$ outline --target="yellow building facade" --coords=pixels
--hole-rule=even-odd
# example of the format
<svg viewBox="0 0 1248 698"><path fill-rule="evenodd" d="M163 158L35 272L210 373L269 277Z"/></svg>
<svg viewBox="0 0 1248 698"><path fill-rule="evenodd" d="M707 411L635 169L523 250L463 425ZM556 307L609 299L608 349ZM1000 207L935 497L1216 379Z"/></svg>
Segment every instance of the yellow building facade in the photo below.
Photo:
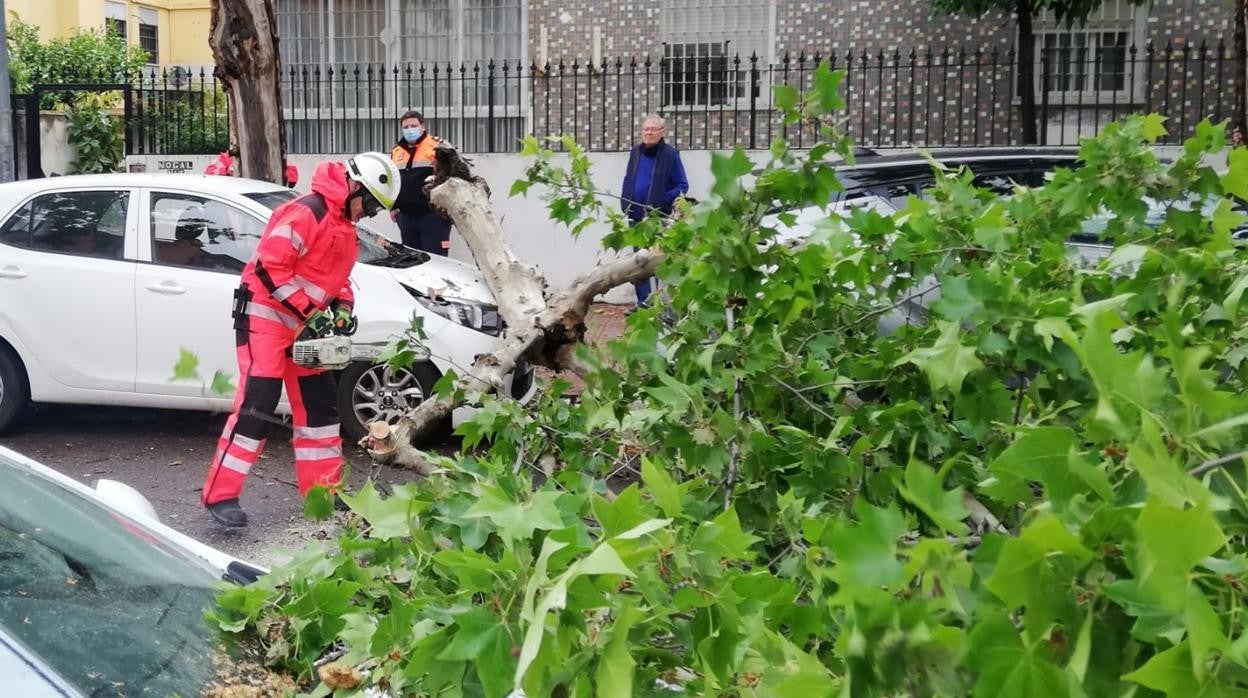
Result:
<svg viewBox="0 0 1248 698"><path fill-rule="evenodd" d="M210 0L147 0L141 3L124 0L6 0L4 5L10 14L14 14L24 22L38 26L41 38L47 39L72 35L78 28L95 29L104 27L106 21L123 22L128 44L156 48L154 63L164 66L177 65L211 65L213 61L208 41L211 9Z"/></svg>

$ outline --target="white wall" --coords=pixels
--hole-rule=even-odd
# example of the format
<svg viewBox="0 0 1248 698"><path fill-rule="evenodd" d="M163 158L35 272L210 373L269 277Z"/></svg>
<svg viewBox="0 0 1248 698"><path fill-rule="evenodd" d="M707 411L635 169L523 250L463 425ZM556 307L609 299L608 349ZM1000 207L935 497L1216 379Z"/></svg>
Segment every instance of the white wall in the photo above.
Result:
<svg viewBox="0 0 1248 698"><path fill-rule="evenodd" d="M467 156L473 164L473 170L490 183L494 211L520 259L538 267L553 287L567 285L607 256L600 243L609 228L604 222L591 226L574 239L566 226L550 221L545 202L541 198L543 188L534 187L524 196L508 197L512 183L521 177L530 161L515 154L478 154ZM595 153L590 156L591 170L596 190L618 193L622 185L628 157L628 153ZM209 155L176 156L129 156L127 164L133 171L137 165L149 172L200 172L217 156ZM711 154L707 151L692 151L682 154L690 185L690 195L699 198L707 196L711 182ZM335 157L312 155L292 155L289 159L299 170L298 190L308 192L313 171L320 162ZM400 238L397 226L383 214L365 224L394 239ZM461 238L453 232L451 252L453 258L469 261L472 256ZM617 290L604 297L611 302L632 302L634 295L631 287ZM604 196L606 205L618 206L617 200ZM756 161L766 157L766 152L757 152L753 156Z"/></svg>

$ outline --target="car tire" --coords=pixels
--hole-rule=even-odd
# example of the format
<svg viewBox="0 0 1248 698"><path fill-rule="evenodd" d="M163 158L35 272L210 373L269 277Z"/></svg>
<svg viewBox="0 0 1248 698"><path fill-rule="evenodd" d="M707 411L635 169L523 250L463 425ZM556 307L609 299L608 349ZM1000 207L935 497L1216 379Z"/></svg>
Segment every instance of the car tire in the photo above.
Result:
<svg viewBox="0 0 1248 698"><path fill-rule="evenodd" d="M365 362L354 362L338 374L338 407L344 436L355 443L367 433L367 424L380 418L394 424L403 414L419 405L433 390L441 374L431 362L415 363L409 370ZM437 441L451 432L451 421L448 416L431 432L426 441Z"/></svg>
<svg viewBox="0 0 1248 698"><path fill-rule="evenodd" d="M14 427L24 415L29 404L30 395L28 378L24 366L16 354L8 347L0 344L0 433L6 433Z"/></svg>

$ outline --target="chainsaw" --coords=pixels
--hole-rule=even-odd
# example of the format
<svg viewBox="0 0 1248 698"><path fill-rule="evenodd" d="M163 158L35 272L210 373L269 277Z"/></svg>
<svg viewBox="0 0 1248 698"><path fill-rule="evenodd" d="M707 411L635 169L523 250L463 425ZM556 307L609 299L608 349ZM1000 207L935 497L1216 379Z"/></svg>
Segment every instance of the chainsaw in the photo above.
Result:
<svg viewBox="0 0 1248 698"><path fill-rule="evenodd" d="M374 362L386 349L388 345L383 342L366 343L362 342L355 342L348 336L334 334L329 336L300 339L292 345L292 358L295 363L303 367L336 370L344 368L354 361L363 361Z"/></svg>

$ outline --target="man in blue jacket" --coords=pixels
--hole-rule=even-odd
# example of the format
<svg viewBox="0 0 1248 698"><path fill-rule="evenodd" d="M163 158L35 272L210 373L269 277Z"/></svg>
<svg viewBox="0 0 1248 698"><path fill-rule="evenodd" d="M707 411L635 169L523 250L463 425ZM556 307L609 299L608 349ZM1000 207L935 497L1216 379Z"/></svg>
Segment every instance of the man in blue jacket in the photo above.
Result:
<svg viewBox="0 0 1248 698"><path fill-rule="evenodd" d="M646 116L642 127L641 142L632 149L627 167L622 189L621 202L623 210L633 224L645 218L648 213L656 210L665 215L671 215L674 202L688 191L688 182L679 152L676 148L664 142L665 120L656 114ZM635 282L639 307L645 307L652 290L651 279Z"/></svg>

